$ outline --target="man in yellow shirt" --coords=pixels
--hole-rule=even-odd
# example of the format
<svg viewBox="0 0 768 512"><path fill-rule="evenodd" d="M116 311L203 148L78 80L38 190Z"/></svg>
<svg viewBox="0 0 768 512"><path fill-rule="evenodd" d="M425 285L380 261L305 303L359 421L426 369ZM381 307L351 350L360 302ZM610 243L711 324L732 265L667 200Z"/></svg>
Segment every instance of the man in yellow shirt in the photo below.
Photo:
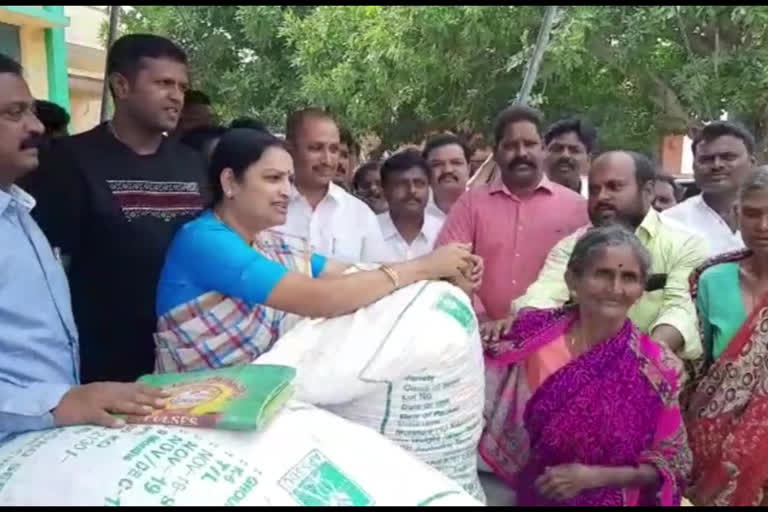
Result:
<svg viewBox="0 0 768 512"><path fill-rule="evenodd" d="M696 359L702 352L695 306L689 293L688 278L692 271L706 259L706 243L700 237L662 222L658 212L651 208L656 167L647 157L633 152L615 151L606 153L595 160L590 171L588 207L592 225L598 226L618 222L632 229L652 256L651 276L645 293L629 312L630 319L642 330L649 333L654 340L665 343L684 359ZM570 299L564 276L567 262L577 240L590 226L586 226L560 241L551 251L537 279L527 290L525 294L513 303L513 312L528 307L547 308L561 306Z"/></svg>

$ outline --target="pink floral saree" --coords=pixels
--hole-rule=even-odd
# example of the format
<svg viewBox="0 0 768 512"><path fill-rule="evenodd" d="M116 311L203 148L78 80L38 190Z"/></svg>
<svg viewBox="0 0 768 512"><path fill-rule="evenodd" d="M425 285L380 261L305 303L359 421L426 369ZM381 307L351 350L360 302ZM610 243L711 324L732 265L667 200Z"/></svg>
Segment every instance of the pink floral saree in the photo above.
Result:
<svg viewBox="0 0 768 512"><path fill-rule="evenodd" d="M572 360L557 370L532 391L527 389L526 380L520 376L529 357L561 336L577 318L578 312L572 307L552 310L523 309L509 331L500 342L486 348L486 427L480 442L480 454L488 465L517 492L517 505L614 506L656 505L677 507L692 464L678 403L682 367L671 352L657 344L627 321L619 333ZM569 463L605 466L635 466L644 462L655 466L660 473L660 484L654 489L599 488L587 490L565 502L553 502L537 494L534 482L548 467Z"/></svg>

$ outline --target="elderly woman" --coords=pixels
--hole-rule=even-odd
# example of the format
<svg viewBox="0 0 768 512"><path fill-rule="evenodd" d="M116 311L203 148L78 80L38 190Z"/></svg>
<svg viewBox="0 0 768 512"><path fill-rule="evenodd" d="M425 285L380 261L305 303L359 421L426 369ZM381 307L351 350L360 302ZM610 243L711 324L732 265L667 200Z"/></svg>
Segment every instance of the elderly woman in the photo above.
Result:
<svg viewBox="0 0 768 512"><path fill-rule="evenodd" d="M692 278L693 292L699 311L706 360L704 377L698 381L687 410L687 424L694 461L693 471L694 485L689 494L695 505L753 506L767 503L765 490L768 485L768 352L768 169L757 169L743 182L736 206L736 211L741 234L747 249L719 256L704 265Z"/></svg>
<svg viewBox="0 0 768 512"><path fill-rule="evenodd" d="M480 455L495 473L516 491L518 505L620 506L639 505L680 506L681 488L687 477L691 462L678 403L679 381L683 370L669 350L639 331L627 317L627 311L643 293L650 263L650 257L635 235L617 226L590 229L577 243L567 266L566 281L576 304L553 310L522 309L509 331L499 341L487 348L486 428L480 443Z"/></svg>
<svg viewBox="0 0 768 512"><path fill-rule="evenodd" d="M286 314L293 314L305 317L332 317L352 312L385 296L399 288L421 280L448 278L468 289L479 280L482 264L465 246L456 244L442 248L421 258L372 270L343 275L346 267L308 251L302 241L290 240L269 232L269 228L284 224L291 191L293 161L283 141L267 133L246 129L232 129L222 136L213 155L210 167L214 203L212 208L181 228L169 249L159 282L156 305L159 321L156 335L156 371L173 372L250 363L272 346L286 328Z"/></svg>

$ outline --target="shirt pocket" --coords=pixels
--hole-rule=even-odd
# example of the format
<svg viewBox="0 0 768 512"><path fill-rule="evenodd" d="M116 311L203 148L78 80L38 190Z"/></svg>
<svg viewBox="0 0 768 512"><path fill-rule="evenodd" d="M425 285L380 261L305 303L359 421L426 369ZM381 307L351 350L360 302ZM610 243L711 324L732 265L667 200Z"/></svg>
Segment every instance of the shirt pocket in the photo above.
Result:
<svg viewBox="0 0 768 512"><path fill-rule="evenodd" d="M350 234L346 236L329 236L330 248L330 257L345 263L356 263L361 261L362 253L362 246L363 240L360 234Z"/></svg>
<svg viewBox="0 0 768 512"><path fill-rule="evenodd" d="M632 309L631 317L635 324L643 331L647 330L650 326L658 317L661 312L664 298L664 290L660 289L652 292L645 292L641 298Z"/></svg>

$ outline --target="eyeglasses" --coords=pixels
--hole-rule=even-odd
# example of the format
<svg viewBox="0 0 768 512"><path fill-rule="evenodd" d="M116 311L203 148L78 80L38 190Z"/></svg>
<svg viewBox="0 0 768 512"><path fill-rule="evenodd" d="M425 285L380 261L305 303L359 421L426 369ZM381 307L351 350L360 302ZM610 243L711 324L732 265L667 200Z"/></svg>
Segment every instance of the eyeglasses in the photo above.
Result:
<svg viewBox="0 0 768 512"><path fill-rule="evenodd" d="M25 116L30 115L37 117L37 112L36 105L32 103L17 102L9 105L0 111L0 117L12 122L20 122Z"/></svg>

